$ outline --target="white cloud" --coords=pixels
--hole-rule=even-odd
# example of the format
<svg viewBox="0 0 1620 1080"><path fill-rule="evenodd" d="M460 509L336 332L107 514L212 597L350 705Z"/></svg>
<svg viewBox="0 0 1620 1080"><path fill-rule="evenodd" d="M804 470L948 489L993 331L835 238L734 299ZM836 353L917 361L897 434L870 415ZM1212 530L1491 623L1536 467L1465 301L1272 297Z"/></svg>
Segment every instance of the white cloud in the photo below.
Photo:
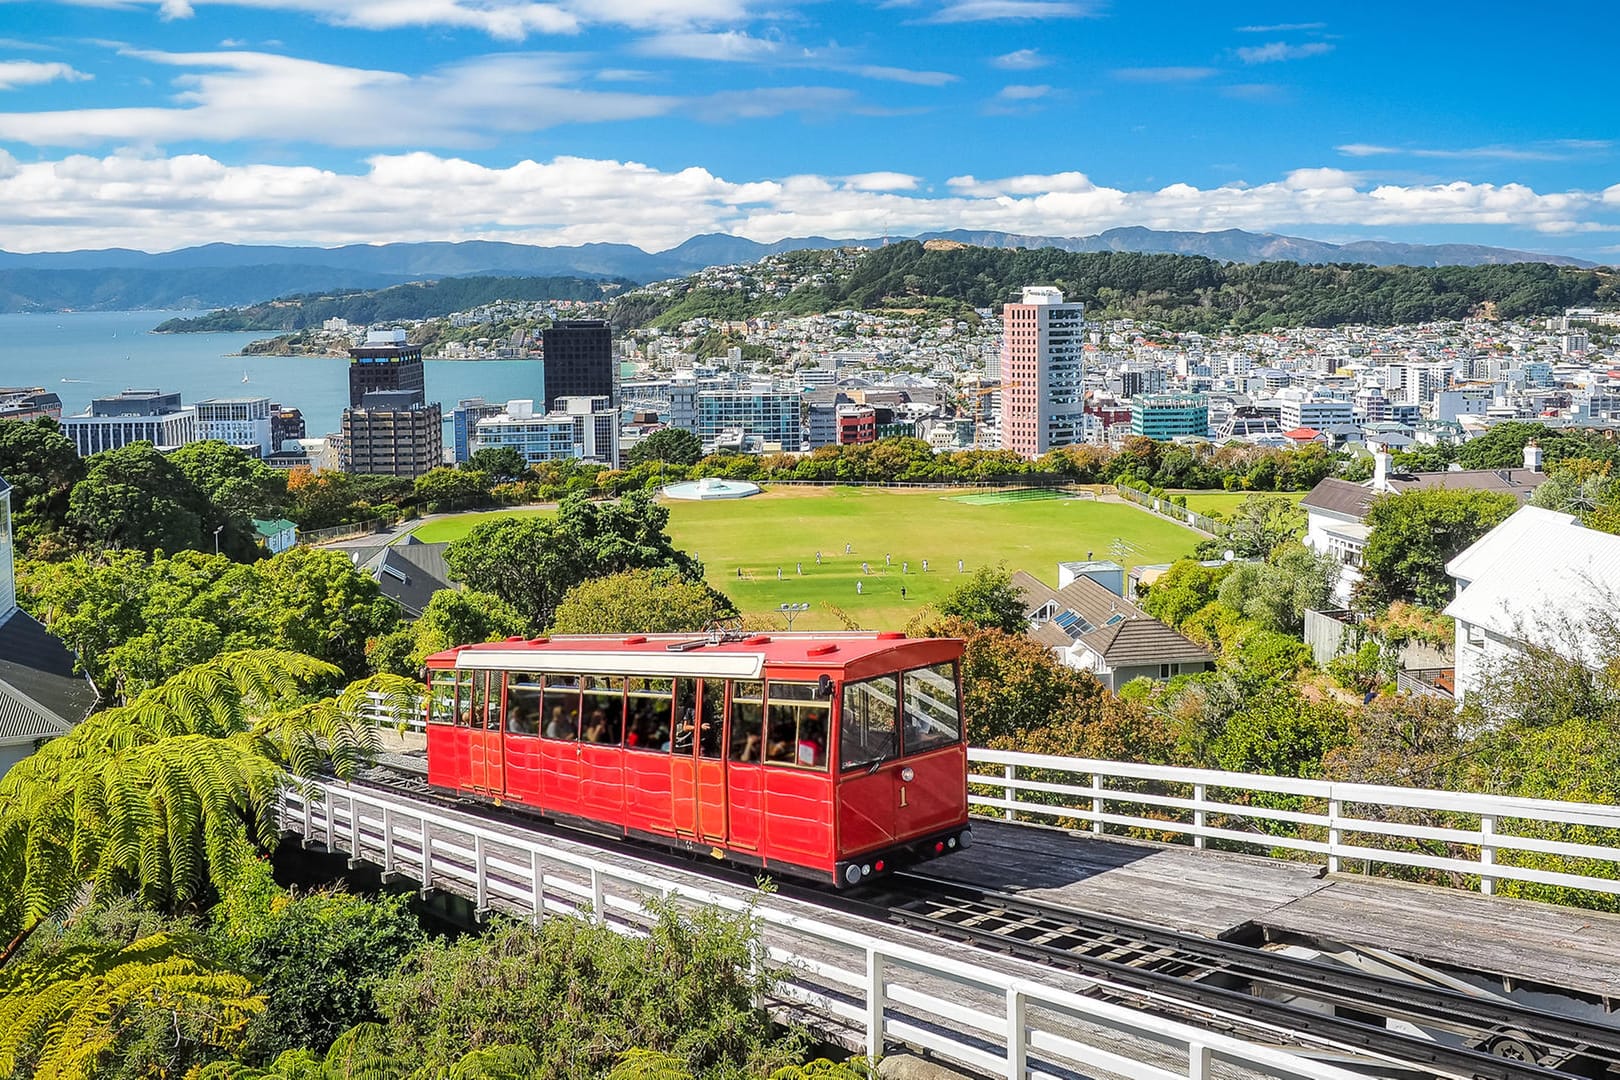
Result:
<svg viewBox="0 0 1620 1080"><path fill-rule="evenodd" d="M0 90L7 90L27 85L35 85L58 81L88 81L92 76L81 72L66 63L11 60L0 62Z"/></svg>
<svg viewBox="0 0 1620 1080"><path fill-rule="evenodd" d="M1053 88L1048 85L1021 85L1015 84L1005 86L999 91L997 96L1002 99L1012 101L1026 101L1038 99L1049 95Z"/></svg>
<svg viewBox="0 0 1620 1080"><path fill-rule="evenodd" d="M1309 22L1305 23L1291 23L1264 25L1250 25L1237 27L1236 31L1244 33L1281 33L1320 30L1325 28L1326 24L1322 22Z"/></svg>
<svg viewBox="0 0 1620 1080"><path fill-rule="evenodd" d="M914 190L920 185L920 178L910 174L895 172L873 172L843 177L843 186L851 190L870 192Z"/></svg>
<svg viewBox="0 0 1620 1080"><path fill-rule="evenodd" d="M1053 61L1033 48L1025 48L994 57L990 62L993 66L1006 70L1032 70L1047 66Z"/></svg>
<svg viewBox="0 0 1620 1080"><path fill-rule="evenodd" d="M798 45L779 38L754 36L742 31L699 32L685 31L650 36L635 44L635 50L646 55L715 62L757 63L780 67L832 71L873 79L931 86L945 85L958 79L954 74L863 63L855 52L833 45L818 47Z"/></svg>
<svg viewBox="0 0 1620 1080"><path fill-rule="evenodd" d="M1332 228L1336 233L1419 225L1491 225L1555 235L1620 228L1620 184L1601 192L1538 192L1523 184L1375 184L1356 172L1304 168L1267 183L1204 188L1182 183L1133 192L1097 184L1081 172L947 180L945 196L925 192L922 179L902 172L837 177L800 175L755 182L734 182L697 167L665 172L639 163L564 157L492 167L456 158L416 152L373 157L362 172L345 173L300 166L228 165L203 155L75 157L23 164L0 152L0 228L11 251L119 246L156 250L214 241L320 244L488 238L547 244L619 241L659 250L702 232L727 232L766 241L804 235L853 236L958 228L1050 235L1084 235L1124 224L1188 230Z"/></svg>
<svg viewBox="0 0 1620 1080"><path fill-rule="evenodd" d="M1013 21L1084 17L1092 13L1092 5L1071 0L949 0L944 6L922 21L936 23L955 23L993 21Z"/></svg>
<svg viewBox="0 0 1620 1080"><path fill-rule="evenodd" d="M1460 148L1402 147L1363 143L1344 144L1335 148L1342 154L1352 157L1403 155L1422 158L1464 160L1565 161L1609 151L1615 144L1608 140L1569 139L1544 141L1524 146L1510 146L1498 145Z"/></svg>
<svg viewBox="0 0 1620 1080"><path fill-rule="evenodd" d="M1217 69L1206 67L1175 66L1114 69L1112 73L1115 78L1130 82L1155 83L1188 82L1206 79L1218 73Z"/></svg>
<svg viewBox="0 0 1620 1080"><path fill-rule="evenodd" d="M1297 44L1278 41L1259 46L1241 47L1235 51L1238 58L1248 64L1268 63L1300 59L1331 52L1334 47L1330 42L1312 42Z"/></svg>
<svg viewBox="0 0 1620 1080"><path fill-rule="evenodd" d="M183 54L130 50L126 56L181 69L172 105L0 114L0 140L52 146L92 146L105 143L155 145L178 141L262 139L350 147L467 147L487 144L501 134L535 131L563 123L627 120L685 112L710 121L853 108L859 103L850 90L814 87L737 91L694 97L583 89L574 56L543 53L504 53L467 59L415 77L392 71L349 68L267 53L240 51Z"/></svg>

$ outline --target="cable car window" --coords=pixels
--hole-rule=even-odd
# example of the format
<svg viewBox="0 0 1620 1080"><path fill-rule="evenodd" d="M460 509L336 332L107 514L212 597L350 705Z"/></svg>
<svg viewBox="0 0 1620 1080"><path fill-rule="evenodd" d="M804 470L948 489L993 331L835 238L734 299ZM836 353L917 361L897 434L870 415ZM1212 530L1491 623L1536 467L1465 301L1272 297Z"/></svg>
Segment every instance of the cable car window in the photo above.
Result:
<svg viewBox="0 0 1620 1080"><path fill-rule="evenodd" d="M738 681L731 684L730 743L730 761L757 764L762 760L763 683Z"/></svg>
<svg viewBox="0 0 1620 1080"><path fill-rule="evenodd" d="M431 690L428 717L428 722L438 724L452 724L455 718L457 671L441 669L430 672Z"/></svg>
<svg viewBox="0 0 1620 1080"><path fill-rule="evenodd" d="M846 770L869 766L895 756L898 750L897 732L899 689L897 676L887 676L846 684L843 689L840 731L840 768Z"/></svg>
<svg viewBox="0 0 1620 1080"><path fill-rule="evenodd" d="M816 683L781 682L771 681L767 686L766 763L824 771L828 765L826 751L831 700L819 697Z"/></svg>
<svg viewBox="0 0 1620 1080"><path fill-rule="evenodd" d="M590 676L585 678L582 742L618 746L621 741L621 731L624 709L624 678L619 676Z"/></svg>
<svg viewBox="0 0 1620 1080"><path fill-rule="evenodd" d="M705 679L702 684L699 749L700 756L706 759L719 759L723 757L723 738L726 682L718 679Z"/></svg>
<svg viewBox="0 0 1620 1080"><path fill-rule="evenodd" d="M627 748L646 751L668 751L673 687L670 679L631 677L628 681L625 744Z"/></svg>
<svg viewBox="0 0 1620 1080"><path fill-rule="evenodd" d="M475 729L483 728L488 705L488 696L486 691L488 671L480 670L469 672L471 686L464 701L469 702L465 710L469 727Z"/></svg>
<svg viewBox="0 0 1620 1080"><path fill-rule="evenodd" d="M580 690L580 680L578 676L560 675L546 675L542 697L544 722L542 732L545 738L577 742L579 736Z"/></svg>
<svg viewBox="0 0 1620 1080"><path fill-rule="evenodd" d="M507 675L506 704L506 730L509 735L524 736L537 736L540 730L541 706L541 677L538 673L512 672Z"/></svg>
<svg viewBox="0 0 1620 1080"><path fill-rule="evenodd" d="M459 671L457 681L457 696L455 722L458 727L470 727L473 715L473 693L474 677L481 674L481 672Z"/></svg>
<svg viewBox="0 0 1620 1080"><path fill-rule="evenodd" d="M496 732L500 730L503 695L504 677L501 671L485 671L486 694L483 712L483 726L486 731Z"/></svg>
<svg viewBox="0 0 1620 1080"><path fill-rule="evenodd" d="M909 755L957 742L961 737L960 707L955 664L944 663L909 671L904 674L904 752Z"/></svg>

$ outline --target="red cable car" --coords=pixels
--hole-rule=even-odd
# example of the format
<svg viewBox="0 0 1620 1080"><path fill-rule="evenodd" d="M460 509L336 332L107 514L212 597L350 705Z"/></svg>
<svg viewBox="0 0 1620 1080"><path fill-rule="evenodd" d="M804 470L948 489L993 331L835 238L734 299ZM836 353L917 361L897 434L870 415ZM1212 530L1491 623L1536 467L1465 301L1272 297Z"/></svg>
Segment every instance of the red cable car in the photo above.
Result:
<svg viewBox="0 0 1620 1080"><path fill-rule="evenodd" d="M706 635L570 636L463 646L429 657L428 778L433 786L536 808L544 816L597 831L710 852L718 857L841 886L967 845L966 756L961 715L959 639L910 639L894 633L813 633L762 635L712 632Z"/></svg>

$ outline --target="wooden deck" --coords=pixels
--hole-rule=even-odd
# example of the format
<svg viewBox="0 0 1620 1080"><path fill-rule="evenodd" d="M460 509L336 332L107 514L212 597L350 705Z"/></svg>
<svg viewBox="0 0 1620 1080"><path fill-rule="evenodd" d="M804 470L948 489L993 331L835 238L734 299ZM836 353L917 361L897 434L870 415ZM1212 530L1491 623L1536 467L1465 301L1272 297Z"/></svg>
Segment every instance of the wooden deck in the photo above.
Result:
<svg viewBox="0 0 1620 1080"><path fill-rule="evenodd" d="M974 843L971 849L924 865L921 872L985 889L1023 893L1047 903L1099 911L1212 937L1226 937L1253 924L1261 913L1289 904L1326 886L1321 868L1304 864L1113 838L1099 839L1085 832L975 818L973 823Z"/></svg>
<svg viewBox="0 0 1620 1080"><path fill-rule="evenodd" d="M1325 875L1320 867L1265 858L1127 840L1041 826L975 819L973 848L925 865L922 872L981 888L1023 893L1048 903L1100 912L1209 936L1242 937L1261 929L1270 937L1378 949L1454 970L1513 978L1605 997L1620 998L1620 915L1352 875Z"/></svg>

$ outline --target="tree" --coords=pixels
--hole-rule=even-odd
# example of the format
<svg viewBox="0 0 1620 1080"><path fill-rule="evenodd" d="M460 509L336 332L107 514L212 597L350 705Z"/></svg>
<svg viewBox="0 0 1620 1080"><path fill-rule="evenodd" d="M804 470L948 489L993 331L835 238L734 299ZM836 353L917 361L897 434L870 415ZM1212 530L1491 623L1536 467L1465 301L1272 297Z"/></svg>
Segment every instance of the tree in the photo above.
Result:
<svg viewBox="0 0 1620 1080"><path fill-rule="evenodd" d="M467 537L450 545L446 558L454 575L470 588L498 595L524 615L531 630L538 631L549 625L558 604L569 589L587 579L631 569L671 568L690 581L702 580L702 564L674 546L665 530L669 512L644 493L632 492L615 503L594 503L581 493L563 499L554 517L505 517L477 525Z"/></svg>
<svg viewBox="0 0 1620 1080"><path fill-rule="evenodd" d="M434 512L460 507L464 508L488 502L491 478L489 473L438 466L414 480L413 493L416 500Z"/></svg>
<svg viewBox="0 0 1620 1080"><path fill-rule="evenodd" d="M1505 520L1519 505L1516 499L1504 493L1464 489L1430 489L1385 496L1372 503L1365 520L1371 531L1363 553L1363 580L1360 591L1361 601L1370 606L1382 606L1396 600L1407 600L1435 608L1443 607L1454 594L1453 582L1444 570L1447 563L1491 528Z"/></svg>
<svg viewBox="0 0 1620 1080"><path fill-rule="evenodd" d="M366 648L370 640L395 627L400 615L394 602L382 595L375 581L358 571L341 552L298 546L256 565L256 581L252 593L240 607L243 615L256 623L267 636L266 644L318 657L354 676L367 671Z"/></svg>
<svg viewBox="0 0 1620 1080"><path fill-rule="evenodd" d="M731 601L702 581L692 581L670 568L629 570L584 581L569 589L556 607L550 631L561 634L588 633L612 634L697 632L738 614Z"/></svg>
<svg viewBox="0 0 1620 1080"><path fill-rule="evenodd" d="M460 466L466 471L483 473L496 482L508 482L524 478L529 472L529 465L521 452L513 446L503 445L481 448L471 453L467 461Z"/></svg>
<svg viewBox="0 0 1620 1080"><path fill-rule="evenodd" d="M410 676L420 673L426 656L460 645L500 640L525 633L526 618L498 596L471 590L444 589L434 593L420 617L377 640L369 653L374 670Z"/></svg>
<svg viewBox="0 0 1620 1080"><path fill-rule="evenodd" d="M626 465L632 467L654 461L687 466L695 465L702 457L702 442L696 434L683 428L662 428L634 444L626 454Z"/></svg>
<svg viewBox="0 0 1620 1080"><path fill-rule="evenodd" d="M1193 559L1183 559L1176 562L1150 586L1141 606L1148 614L1174 628L1178 628L1194 614L1215 600L1221 583L1233 567L1229 562L1210 568Z"/></svg>
<svg viewBox="0 0 1620 1080"><path fill-rule="evenodd" d="M85 477L74 486L69 500L68 525L88 543L97 548L174 552L186 549L212 550L214 528L218 524L213 506L191 481L149 442L139 442L93 455L88 461ZM232 543L246 542L233 534Z"/></svg>
<svg viewBox="0 0 1620 1080"><path fill-rule="evenodd" d="M1023 634L1029 627L1023 600L1011 583L1010 575L1003 564L995 567L983 566L976 569L966 582L952 589L937 605L943 615L963 618L983 628L994 628L1009 634Z"/></svg>
<svg viewBox="0 0 1620 1080"><path fill-rule="evenodd" d="M61 527L65 523L71 488L84 476L84 464L71 440L62 435L58 425L48 417L32 421L0 421L0 477L12 487L11 501L19 544L27 548L36 537Z"/></svg>
<svg viewBox="0 0 1620 1080"><path fill-rule="evenodd" d="M1091 712L1097 702L1106 692L1092 676L1064 666L1043 646L1021 633L1012 634L993 628L975 631L965 642L962 666L964 715L970 718L968 737L973 745L985 746Z"/></svg>
<svg viewBox="0 0 1620 1080"><path fill-rule="evenodd" d="M1305 531L1306 515L1296 500L1281 495L1249 495L1222 525L1224 530L1220 536L1200 544L1200 551L1208 550L1209 557L1219 558L1229 549L1240 559L1265 558L1281 544L1300 538Z"/></svg>
<svg viewBox="0 0 1620 1080"><path fill-rule="evenodd" d="M223 513L239 519L244 526L248 519L278 517L283 511L287 496L287 474L239 448L218 440L208 440L185 445L168 455L168 460L207 498Z"/></svg>
<svg viewBox="0 0 1620 1080"><path fill-rule="evenodd" d="M1297 542L1277 547L1266 562L1244 562L1236 564L1219 585L1219 599L1261 627L1295 635L1303 628L1305 610L1321 609L1330 603L1339 574L1339 563L1330 556L1317 554Z"/></svg>

